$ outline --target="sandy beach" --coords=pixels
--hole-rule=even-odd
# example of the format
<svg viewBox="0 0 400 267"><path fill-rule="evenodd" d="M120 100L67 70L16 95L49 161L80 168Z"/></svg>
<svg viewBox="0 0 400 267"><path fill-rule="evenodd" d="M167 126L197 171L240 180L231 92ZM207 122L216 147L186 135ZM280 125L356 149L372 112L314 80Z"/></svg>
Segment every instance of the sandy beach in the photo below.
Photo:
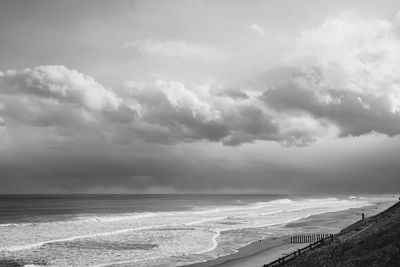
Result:
<svg viewBox="0 0 400 267"><path fill-rule="evenodd" d="M211 267L216 266L220 267L261 266L295 250L306 246L308 244L294 244L290 243L290 236L282 236L280 237L268 238L256 241L246 246L241 248L235 253L204 262L186 265L192 267ZM379 202L367 207L346 210L337 212L333 212L315 215L287 224L285 227L289 228L295 228L299 229L300 233L326 233L326 229L336 229L336 233L351 224L361 219L361 214L364 213L366 217L376 215L395 203L393 200L388 202Z"/></svg>

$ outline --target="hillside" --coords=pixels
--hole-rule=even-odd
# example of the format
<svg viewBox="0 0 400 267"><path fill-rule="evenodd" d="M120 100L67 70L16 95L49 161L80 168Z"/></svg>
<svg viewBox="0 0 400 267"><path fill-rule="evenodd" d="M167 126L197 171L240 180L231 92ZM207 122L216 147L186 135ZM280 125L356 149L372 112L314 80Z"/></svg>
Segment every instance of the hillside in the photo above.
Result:
<svg viewBox="0 0 400 267"><path fill-rule="evenodd" d="M373 217L357 222L342 230L336 237L334 242L325 245L308 252L285 264L284 266L302 266L306 267L315 266L400 266L400 203L398 203L383 212Z"/></svg>

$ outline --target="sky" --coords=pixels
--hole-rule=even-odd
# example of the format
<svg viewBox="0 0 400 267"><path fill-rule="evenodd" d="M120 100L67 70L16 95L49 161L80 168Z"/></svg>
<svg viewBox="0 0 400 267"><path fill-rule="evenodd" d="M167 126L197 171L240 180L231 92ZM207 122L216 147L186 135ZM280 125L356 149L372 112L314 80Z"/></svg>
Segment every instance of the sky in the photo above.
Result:
<svg viewBox="0 0 400 267"><path fill-rule="evenodd" d="M0 193L230 193L363 194L396 193L400 188L400 12L400 2L396 0L364 0L244 1L234 0L128 1L0 0Z"/></svg>

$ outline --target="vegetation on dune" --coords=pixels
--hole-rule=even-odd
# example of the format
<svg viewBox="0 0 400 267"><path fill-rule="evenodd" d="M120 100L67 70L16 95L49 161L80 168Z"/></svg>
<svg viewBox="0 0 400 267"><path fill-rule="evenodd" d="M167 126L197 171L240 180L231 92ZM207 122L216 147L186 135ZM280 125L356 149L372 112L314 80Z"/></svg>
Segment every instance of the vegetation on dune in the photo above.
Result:
<svg viewBox="0 0 400 267"><path fill-rule="evenodd" d="M338 234L334 243L331 243L306 253L287 263L285 266L298 266L302 267L321 266L400 266L400 204L396 204L387 210L371 218L356 223L348 227Z"/></svg>

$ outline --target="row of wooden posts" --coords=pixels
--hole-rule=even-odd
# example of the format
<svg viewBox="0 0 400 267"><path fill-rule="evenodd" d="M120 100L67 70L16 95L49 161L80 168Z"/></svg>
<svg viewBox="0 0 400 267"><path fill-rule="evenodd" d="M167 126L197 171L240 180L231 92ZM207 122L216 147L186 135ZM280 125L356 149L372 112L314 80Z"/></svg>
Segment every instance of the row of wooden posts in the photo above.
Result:
<svg viewBox="0 0 400 267"><path fill-rule="evenodd" d="M310 234L308 235L300 235L291 237L291 243L310 243L315 242L320 240L331 236L331 234Z"/></svg>
<svg viewBox="0 0 400 267"><path fill-rule="evenodd" d="M333 234L319 234L320 239L312 243L307 246L300 249L278 259L267 264L264 264L263 267L280 266L286 263L287 262L292 260L298 256L302 253L308 250L311 250L317 247L318 247L326 242L331 242L335 239ZM301 236L294 236L297 237L304 237L305 239L309 239L314 236L318 237L318 235L303 235ZM302 243L304 242L300 242L298 243Z"/></svg>

